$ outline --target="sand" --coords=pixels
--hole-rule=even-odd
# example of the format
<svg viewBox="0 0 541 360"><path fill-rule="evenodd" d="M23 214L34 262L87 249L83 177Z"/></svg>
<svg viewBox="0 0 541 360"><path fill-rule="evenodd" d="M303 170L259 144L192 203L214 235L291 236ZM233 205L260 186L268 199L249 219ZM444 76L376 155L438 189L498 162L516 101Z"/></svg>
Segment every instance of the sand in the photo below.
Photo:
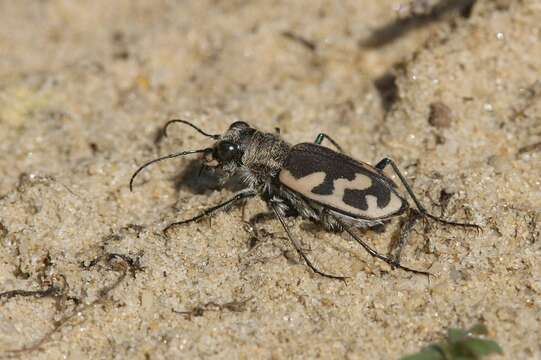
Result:
<svg viewBox="0 0 541 360"><path fill-rule="evenodd" d="M151 359L206 358L275 359L300 358L396 359L442 337L448 327L467 327L483 321L510 359L541 359L541 79L541 3L537 0L478 0L471 9L469 1L297 1L38 1L0 1L0 291L25 290L0 299L0 357L37 359L118 358ZM431 279L392 268L372 258L346 235L328 233L302 219L288 219L294 235L301 240L309 255L324 271L350 276L346 283L323 278L310 271L296 255L276 219L247 225L239 206L208 220L175 229L166 238L161 231L170 222L185 219L232 196L233 188L221 189L209 174L198 179L196 157L172 160L148 169L136 180L133 194L128 187L129 177L142 162L173 152L209 146L212 141L183 126L172 127L168 138L159 137L161 126L172 117L186 118L211 133L223 133L232 121L243 120L266 132L278 128L289 143L312 141L320 131L330 134L353 157L373 164L387 155L397 162L423 204L435 214L482 225L482 232L435 224L418 224L401 256L404 265L433 272ZM401 225L397 218L381 231L361 231L362 238L386 254ZM243 210L246 221L268 210L260 199L250 201Z"/></svg>

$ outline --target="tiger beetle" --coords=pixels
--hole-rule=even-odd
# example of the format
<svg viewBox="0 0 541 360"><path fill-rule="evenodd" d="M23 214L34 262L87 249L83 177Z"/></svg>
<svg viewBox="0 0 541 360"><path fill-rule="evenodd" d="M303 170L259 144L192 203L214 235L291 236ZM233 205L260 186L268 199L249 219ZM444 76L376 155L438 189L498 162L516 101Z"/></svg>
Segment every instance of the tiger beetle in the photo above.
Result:
<svg viewBox="0 0 541 360"><path fill-rule="evenodd" d="M168 127L174 123L180 123L191 127L201 134L216 141L211 147L175 153L149 161L138 168L131 177L129 185L132 191L134 178L147 166L160 161L192 154L202 154L202 169L219 170L219 180L222 185L234 175L238 175L246 187L227 201L207 209L192 218L172 223L164 229L165 233L173 227L188 224L213 215L245 199L259 196L268 206L277 218L295 249L313 271L321 276L342 280L346 277L326 273L318 269L304 253L300 242L292 234L285 220L288 216L299 216L321 224L327 231L346 232L372 256L388 263L392 267L418 274L430 275L427 271L418 270L399 264L400 252L415 221L420 218L429 219L448 225L480 229L477 224L450 221L429 213L417 199L410 186L393 160L385 158L373 166L345 155L341 147L327 134L320 133L313 143L301 143L293 146L282 140L279 134L262 132L241 121L234 122L223 135L209 134L186 120L174 119L165 124L163 131L166 137ZM390 219L404 214L408 210L412 214L401 229L396 256L384 256L361 239L354 229L372 227L383 224ZM405 197L398 192L398 187L383 171L387 166L391 166L413 202L416 209L411 208ZM330 142L338 151L321 145L324 140Z"/></svg>

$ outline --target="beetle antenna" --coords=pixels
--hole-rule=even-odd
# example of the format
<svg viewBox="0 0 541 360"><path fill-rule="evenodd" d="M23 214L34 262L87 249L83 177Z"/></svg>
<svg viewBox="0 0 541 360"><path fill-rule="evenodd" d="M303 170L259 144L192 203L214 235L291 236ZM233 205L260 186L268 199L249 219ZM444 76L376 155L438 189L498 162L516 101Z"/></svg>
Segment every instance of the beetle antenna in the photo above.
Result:
<svg viewBox="0 0 541 360"><path fill-rule="evenodd" d="M193 124L185 120L181 119L173 119L171 120L170 120L164 125L163 130L163 134L166 138L167 136L167 128L173 123L181 123L187 125L191 127L203 135L212 138L216 140L220 138L220 135L214 134L209 134L204 131Z"/></svg>
<svg viewBox="0 0 541 360"><path fill-rule="evenodd" d="M130 180L129 185L130 191L133 191L133 182L136 177L143 169L152 164L158 162L168 159L196 153L202 153L208 150L209 149L200 149L198 150L193 150L185 151L177 153L170 154L153 160L147 162L138 168L133 174Z"/></svg>

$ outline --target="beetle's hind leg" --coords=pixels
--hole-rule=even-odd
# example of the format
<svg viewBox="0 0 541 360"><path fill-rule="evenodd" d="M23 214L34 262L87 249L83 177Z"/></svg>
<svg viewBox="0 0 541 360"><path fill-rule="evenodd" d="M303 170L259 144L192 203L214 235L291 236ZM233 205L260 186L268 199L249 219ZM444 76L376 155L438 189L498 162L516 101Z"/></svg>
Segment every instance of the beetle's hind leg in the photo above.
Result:
<svg viewBox="0 0 541 360"><path fill-rule="evenodd" d="M349 226L339 219L340 218L335 217L336 220L348 234L366 250L370 255L387 263L392 267L401 269L410 272L417 274L424 275L432 275L426 271L418 270L401 265L399 261L396 259L382 255L361 239L353 230L351 226Z"/></svg>
<svg viewBox="0 0 541 360"><path fill-rule="evenodd" d="M205 217L209 217L214 215L218 212L226 209L231 206L238 201L252 197L257 194L255 190L251 189L246 189L241 191L234 196L228 200L222 203L212 207L206 209L201 213L189 219L184 220L172 223L167 226L163 231L164 235L173 227L186 224L197 221Z"/></svg>
<svg viewBox="0 0 541 360"><path fill-rule="evenodd" d="M391 165L393 170L399 178L401 182L404 186L409 195L415 204L420 214L423 216L444 224L448 225L464 227L469 228L474 228L477 230L481 230L480 226L476 224L451 221L442 218L429 213L420 202L419 202L410 186L405 178L402 174L397 166L392 159L388 158L384 158L374 166L382 172L387 165Z"/></svg>

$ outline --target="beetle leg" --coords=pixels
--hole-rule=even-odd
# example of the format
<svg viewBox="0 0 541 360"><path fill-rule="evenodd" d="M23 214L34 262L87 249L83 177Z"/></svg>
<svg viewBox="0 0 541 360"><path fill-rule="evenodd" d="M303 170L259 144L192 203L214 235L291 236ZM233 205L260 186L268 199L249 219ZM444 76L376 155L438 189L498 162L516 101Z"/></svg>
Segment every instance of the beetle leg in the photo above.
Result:
<svg viewBox="0 0 541 360"><path fill-rule="evenodd" d="M391 165L393 170L399 178L402 183L421 214L422 215L439 222L445 224L449 225L474 228L480 231L481 227L479 225L471 223L466 223L450 221L436 216L429 213L417 199L415 195L407 181L400 171L398 167L392 159L388 158L384 158L374 166L382 172L387 165Z"/></svg>
<svg viewBox="0 0 541 360"><path fill-rule="evenodd" d="M206 209L201 213L189 219L176 222L169 224L163 231L165 235L168 230L175 226L182 225L197 221L202 218L212 216L221 210L224 210L236 202L241 200L255 196L257 193L252 189L247 189L238 193L234 196L228 200L220 204L210 208Z"/></svg>
<svg viewBox="0 0 541 360"><path fill-rule="evenodd" d="M335 216L336 221L341 224L345 231L355 240L372 256L379 259L384 261L390 265L394 268L395 267L407 271L414 273L428 276L432 274L426 271L418 270L401 265L398 260L395 260L380 254L357 236L345 223L336 217Z"/></svg>
<svg viewBox="0 0 541 360"><path fill-rule="evenodd" d="M319 133L314 142L315 144L320 145L324 139L326 139L334 145L339 151L339 152L344 153L344 152L340 145L329 136L328 135L324 133Z"/></svg>
<svg viewBox="0 0 541 360"><path fill-rule="evenodd" d="M325 273L314 266L307 256L302 250L302 246L292 235L283 217L274 203L271 200L269 203L271 208L283 227L289 239L298 253L304 260L309 267L317 274L328 278L341 280L345 280L347 277L342 276L338 276Z"/></svg>

